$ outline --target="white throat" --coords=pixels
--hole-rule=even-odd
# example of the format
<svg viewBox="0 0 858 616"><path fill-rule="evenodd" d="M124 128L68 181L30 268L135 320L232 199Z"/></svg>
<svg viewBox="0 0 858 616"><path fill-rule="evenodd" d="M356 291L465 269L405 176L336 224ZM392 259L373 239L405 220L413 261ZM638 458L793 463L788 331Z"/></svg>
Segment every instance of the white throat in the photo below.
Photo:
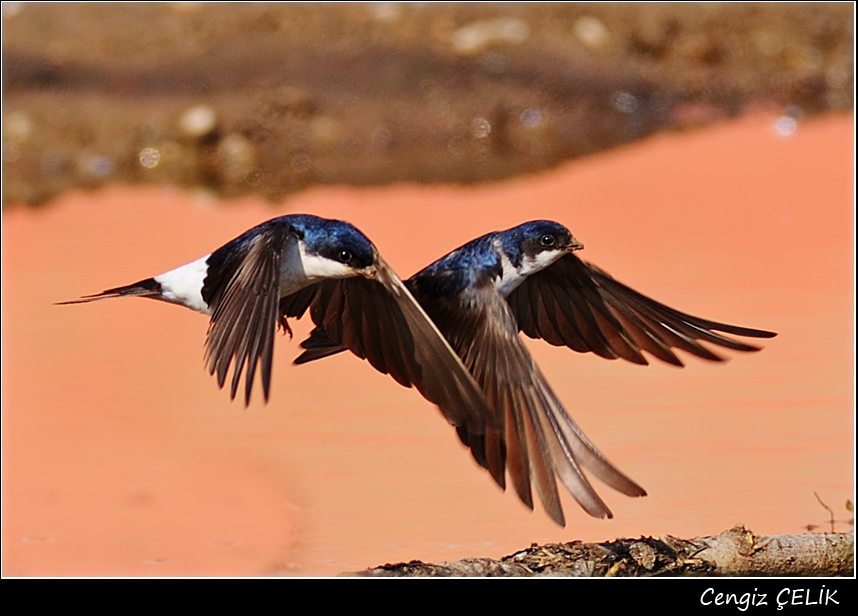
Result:
<svg viewBox="0 0 858 616"><path fill-rule="evenodd" d="M515 267L501 248L500 242L496 241L494 245L501 261L502 273L494 282L496 290L505 298L516 289L527 277L548 267L565 254L565 250L548 250L541 252L534 257L523 256L520 266Z"/></svg>
<svg viewBox="0 0 858 616"><path fill-rule="evenodd" d="M306 284L312 284L322 279L347 278L355 275L355 270L348 265L317 255L309 254L303 241L298 239L297 246L297 258L292 265L289 259L284 258L283 266L284 274L289 267L298 268L298 262Z"/></svg>

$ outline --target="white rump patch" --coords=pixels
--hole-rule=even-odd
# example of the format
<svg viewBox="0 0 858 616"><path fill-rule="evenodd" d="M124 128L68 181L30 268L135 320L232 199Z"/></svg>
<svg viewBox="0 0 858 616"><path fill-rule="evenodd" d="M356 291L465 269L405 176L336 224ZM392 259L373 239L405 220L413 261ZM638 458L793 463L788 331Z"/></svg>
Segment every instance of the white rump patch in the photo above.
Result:
<svg viewBox="0 0 858 616"><path fill-rule="evenodd" d="M209 254L193 262L154 277L155 281L161 285L163 299L175 303L180 304L210 316L211 312L209 307L203 299L202 294L203 283L207 274L207 260L211 255Z"/></svg>

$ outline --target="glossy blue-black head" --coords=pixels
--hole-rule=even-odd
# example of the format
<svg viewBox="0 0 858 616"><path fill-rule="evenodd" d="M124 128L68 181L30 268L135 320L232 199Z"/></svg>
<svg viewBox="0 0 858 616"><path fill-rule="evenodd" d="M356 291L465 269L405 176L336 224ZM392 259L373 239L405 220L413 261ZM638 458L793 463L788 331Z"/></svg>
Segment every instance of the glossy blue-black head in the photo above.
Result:
<svg viewBox="0 0 858 616"><path fill-rule="evenodd" d="M504 245L522 257L532 260L542 255L548 256L554 254L559 258L562 254L583 248L582 244L575 239L566 227L554 221L542 220L537 220L524 223L503 233Z"/></svg>
<svg viewBox="0 0 858 616"><path fill-rule="evenodd" d="M374 263L376 251L370 240L360 231L348 222L321 218L310 215L293 215L288 217L296 233L303 242L308 255L317 256L344 265L351 269L365 269Z"/></svg>

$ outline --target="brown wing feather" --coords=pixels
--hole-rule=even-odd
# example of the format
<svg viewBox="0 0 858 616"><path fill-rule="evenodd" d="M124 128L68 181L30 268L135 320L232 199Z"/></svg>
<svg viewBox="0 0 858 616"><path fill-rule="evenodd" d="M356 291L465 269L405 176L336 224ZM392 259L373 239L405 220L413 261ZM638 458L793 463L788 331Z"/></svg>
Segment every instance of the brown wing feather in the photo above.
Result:
<svg viewBox="0 0 858 616"><path fill-rule="evenodd" d="M722 361L721 357L702 345L701 341L737 351L757 351L759 347L735 340L721 333L757 338L772 338L775 333L711 321L683 313L649 298L620 283L603 271L571 254L567 254L545 270L529 276L507 299L521 331L532 338L541 338L554 345L563 345L580 352L590 351L609 359L621 358L640 364L649 363L640 351L646 351L661 360L679 366L684 365L671 349L679 349L711 361Z"/></svg>
<svg viewBox="0 0 858 616"><path fill-rule="evenodd" d="M209 288L212 315L208 330L205 357L210 374L217 374L218 385L223 388L230 365L235 361L230 393L235 398L243 370L245 373L245 404L249 403L256 367L261 361L261 379L265 401L269 398L273 350L273 339L277 322L281 261L288 234L288 225L273 225L246 243L244 254L234 260L238 267L213 288Z"/></svg>
<svg viewBox="0 0 858 616"><path fill-rule="evenodd" d="M477 461L487 468L497 483L503 488L497 466L505 463L516 492L524 503L532 507L531 484L535 485L541 501L552 519L562 525L564 521L555 482L555 474L586 511L596 517L611 517L611 513L580 469L585 467L610 486L630 496L643 496L645 491L608 462L584 435L568 415L517 335L517 324L509 306L489 283L473 291L477 294L464 305L457 299L420 298L425 308L481 386L503 427L503 432L460 429L459 436L472 450ZM491 443L494 438L502 439L502 444Z"/></svg>
<svg viewBox="0 0 858 616"><path fill-rule="evenodd" d="M364 275L319 283L309 307L313 322L324 331L320 336L327 348L325 354L336 352L345 347L383 373L389 374L402 385L416 387L424 397L438 406L449 423L457 426L467 424L470 430L483 435L487 423L500 429L480 388L441 334L396 275L378 256L375 263ZM281 305L293 306L292 300L285 298Z"/></svg>

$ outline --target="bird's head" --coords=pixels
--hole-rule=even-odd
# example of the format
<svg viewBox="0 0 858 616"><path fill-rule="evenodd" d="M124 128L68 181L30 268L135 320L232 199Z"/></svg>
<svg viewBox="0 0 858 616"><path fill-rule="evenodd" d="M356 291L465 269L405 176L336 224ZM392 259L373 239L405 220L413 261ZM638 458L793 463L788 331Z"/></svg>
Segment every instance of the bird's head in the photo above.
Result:
<svg viewBox="0 0 858 616"><path fill-rule="evenodd" d="M367 237L352 225L343 221L325 219L302 214L291 221L294 232L299 239L305 272L309 278L345 278L362 275L367 276L375 263L377 252L374 246Z"/></svg>
<svg viewBox="0 0 858 616"><path fill-rule="evenodd" d="M537 220L528 222L508 230L504 235L514 243L521 260L522 274L526 275L544 269L566 254L583 248L583 244L574 238L569 230L557 222L545 220Z"/></svg>

